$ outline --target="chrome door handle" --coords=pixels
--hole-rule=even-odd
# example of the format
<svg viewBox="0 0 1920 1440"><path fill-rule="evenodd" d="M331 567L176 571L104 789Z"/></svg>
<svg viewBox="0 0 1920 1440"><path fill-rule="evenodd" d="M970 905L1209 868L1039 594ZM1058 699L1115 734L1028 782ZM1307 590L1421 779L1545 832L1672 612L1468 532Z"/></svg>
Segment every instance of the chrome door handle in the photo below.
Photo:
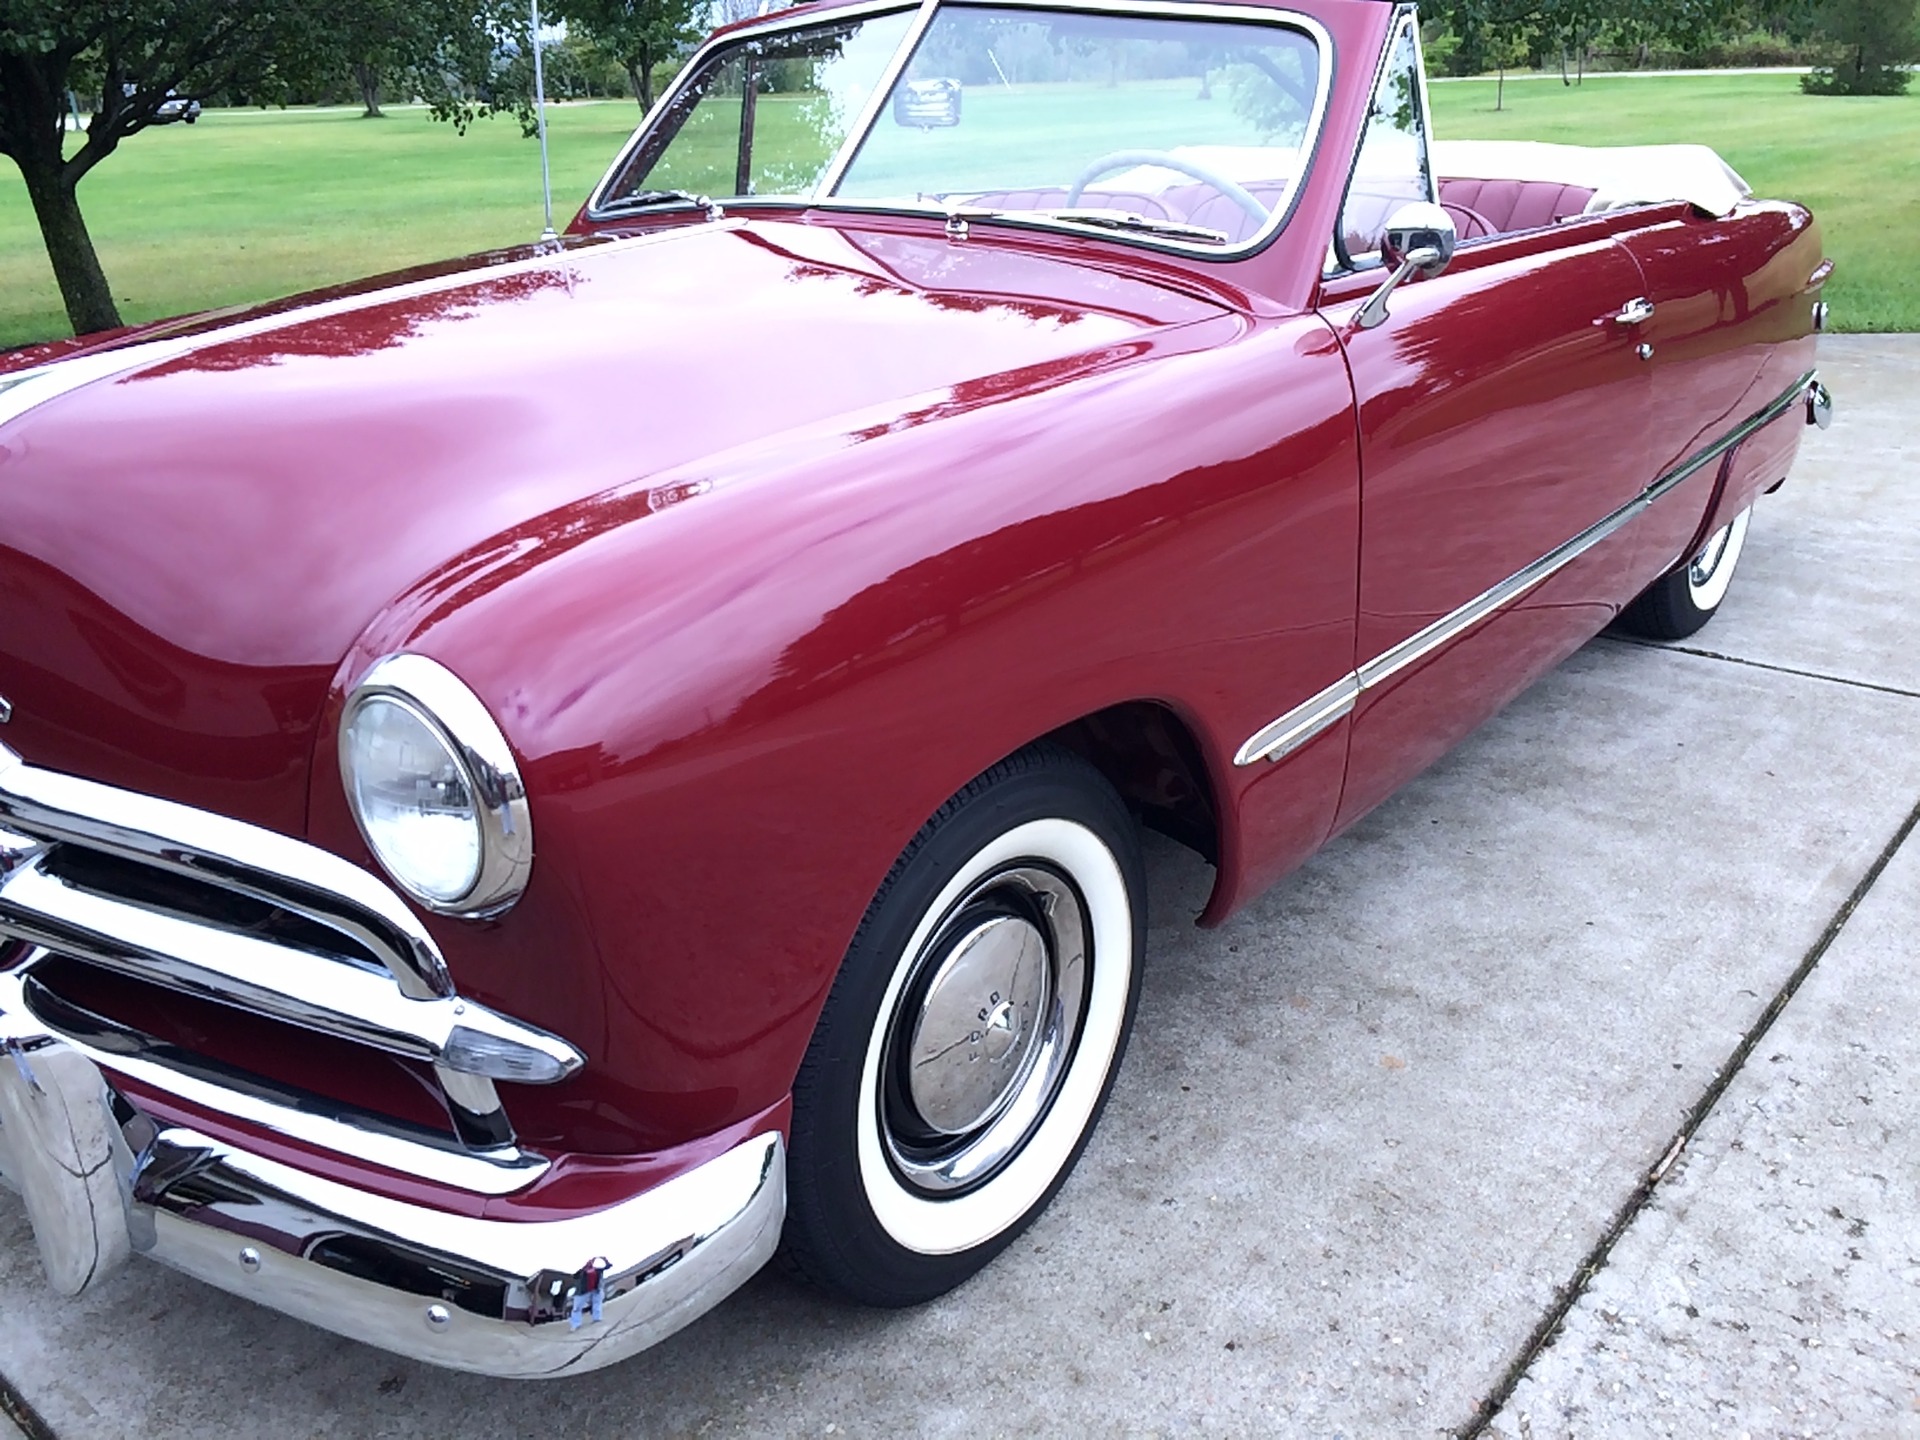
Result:
<svg viewBox="0 0 1920 1440"><path fill-rule="evenodd" d="M1602 326L1612 323L1623 325L1638 325L1652 318L1655 312L1655 305L1645 297L1639 297L1628 302L1615 314L1598 319L1594 323Z"/></svg>

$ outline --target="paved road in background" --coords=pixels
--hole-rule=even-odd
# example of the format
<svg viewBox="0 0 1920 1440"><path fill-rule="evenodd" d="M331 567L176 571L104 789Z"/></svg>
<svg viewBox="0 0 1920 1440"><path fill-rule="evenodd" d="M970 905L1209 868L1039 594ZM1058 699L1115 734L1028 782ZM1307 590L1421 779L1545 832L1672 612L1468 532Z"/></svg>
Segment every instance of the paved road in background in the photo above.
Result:
<svg viewBox="0 0 1920 1440"><path fill-rule="evenodd" d="M852 1311L767 1275L672 1341L612 1371L523 1387L435 1371L282 1319L152 1266L132 1267L77 1303L44 1291L18 1201L0 1193L0 1371L61 1440L230 1436L539 1434L552 1436L1154 1433L1444 1435L1468 1426L1521 1375L1488 1431L1502 1436L1920 1434L1920 1177L1916 1172L1920 839L1893 845L1920 802L1920 497L1911 481L1920 434L1920 337L1827 341L1821 359L1841 410L1833 431L1812 434L1788 488L1762 502L1734 590L1715 624L1681 649L1596 640L1423 778L1222 930L1194 930L1210 872L1171 845L1152 851L1153 927L1139 1029L1104 1125L1050 1213L982 1277L940 1302L909 1312ZM1704 1120L1696 1112L1745 1045L1753 1047ZM1685 1134L1693 1136L1648 1198L1643 1182ZM1572 1298L1564 1332L1544 1350L1538 1332ZM1764 1035L1754 1030L1804 976Z"/></svg>

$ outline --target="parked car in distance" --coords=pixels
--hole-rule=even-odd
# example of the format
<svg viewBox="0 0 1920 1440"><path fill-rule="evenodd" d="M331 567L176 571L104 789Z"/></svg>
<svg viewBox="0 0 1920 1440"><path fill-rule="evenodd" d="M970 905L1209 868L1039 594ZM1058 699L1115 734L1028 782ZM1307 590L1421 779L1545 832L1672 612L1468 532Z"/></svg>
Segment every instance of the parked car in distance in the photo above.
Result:
<svg viewBox="0 0 1920 1440"><path fill-rule="evenodd" d="M686 1325L770 1259L853 1301L902 1306L945 1293L1003 1251L1054 1197L1095 1127L1133 1024L1146 931L1140 829L1173 835L1216 867L1202 925L1228 918L1606 625L1678 638L1720 607L1760 496L1786 479L1803 424L1831 413L1813 366L1828 261L1805 208L1758 198L1710 151L1441 144L1431 140L1415 13L1382 0L1217 4L1185 0L826 0L721 31L690 62L557 242L18 356L0 378L0 1082L0 1166L21 1190L51 1282L77 1294L138 1253L353 1338L451 1367L524 1377L611 1364Z"/></svg>
<svg viewBox="0 0 1920 1440"><path fill-rule="evenodd" d="M169 90L156 109L149 124L157 125L181 122L193 125L203 112L200 100L180 95L177 91ZM130 100L139 94L137 85L127 84L122 86L122 94Z"/></svg>

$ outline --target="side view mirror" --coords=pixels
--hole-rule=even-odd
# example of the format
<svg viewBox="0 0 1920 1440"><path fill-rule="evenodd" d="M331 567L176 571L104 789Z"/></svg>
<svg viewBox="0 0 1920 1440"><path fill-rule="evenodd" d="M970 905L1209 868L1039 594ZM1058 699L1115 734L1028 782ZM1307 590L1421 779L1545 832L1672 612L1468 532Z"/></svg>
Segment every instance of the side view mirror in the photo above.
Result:
<svg viewBox="0 0 1920 1440"><path fill-rule="evenodd" d="M1450 266L1458 244L1457 230L1451 215L1439 204L1422 201L1407 204L1394 212L1387 225L1381 247L1382 258L1392 271L1356 314L1353 322L1360 329L1373 329L1388 318L1387 302L1395 290L1416 272L1426 279L1436 278Z"/></svg>

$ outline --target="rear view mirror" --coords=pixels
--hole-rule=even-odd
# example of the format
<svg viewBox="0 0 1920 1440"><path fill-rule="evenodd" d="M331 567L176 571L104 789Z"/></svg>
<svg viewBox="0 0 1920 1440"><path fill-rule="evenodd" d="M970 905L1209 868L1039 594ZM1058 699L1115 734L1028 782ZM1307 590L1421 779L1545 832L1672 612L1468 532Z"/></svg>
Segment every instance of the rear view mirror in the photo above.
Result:
<svg viewBox="0 0 1920 1440"><path fill-rule="evenodd" d="M893 99L893 117L897 125L925 130L958 126L961 118L962 84L956 79L904 80L895 91Z"/></svg>

